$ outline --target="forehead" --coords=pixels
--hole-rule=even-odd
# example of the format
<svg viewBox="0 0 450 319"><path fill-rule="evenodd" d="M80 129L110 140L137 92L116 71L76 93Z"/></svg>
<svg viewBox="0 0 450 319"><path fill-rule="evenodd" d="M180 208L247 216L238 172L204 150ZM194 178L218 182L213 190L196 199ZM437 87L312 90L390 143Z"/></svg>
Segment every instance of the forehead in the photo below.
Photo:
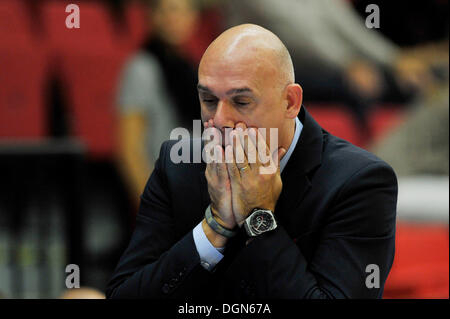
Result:
<svg viewBox="0 0 450 319"><path fill-rule="evenodd" d="M265 91L270 84L270 79L274 80L275 71L268 63L259 59L252 58L248 56L243 55L239 57L231 59L226 57L221 57L214 59L206 59L202 61L199 67L199 84L207 87L215 93L219 95L233 89L246 87L251 89L255 94L259 94Z"/></svg>

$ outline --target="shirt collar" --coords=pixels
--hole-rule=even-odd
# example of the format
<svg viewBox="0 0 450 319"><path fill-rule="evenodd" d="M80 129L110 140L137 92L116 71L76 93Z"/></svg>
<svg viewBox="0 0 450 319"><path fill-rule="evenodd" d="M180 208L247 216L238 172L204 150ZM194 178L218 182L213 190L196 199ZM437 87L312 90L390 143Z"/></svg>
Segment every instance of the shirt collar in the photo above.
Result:
<svg viewBox="0 0 450 319"><path fill-rule="evenodd" d="M300 137L301 132L303 127L303 125L300 120L296 116L295 126L295 130L293 139L284 157L281 159L280 164L280 172L282 172L293 152Z"/></svg>

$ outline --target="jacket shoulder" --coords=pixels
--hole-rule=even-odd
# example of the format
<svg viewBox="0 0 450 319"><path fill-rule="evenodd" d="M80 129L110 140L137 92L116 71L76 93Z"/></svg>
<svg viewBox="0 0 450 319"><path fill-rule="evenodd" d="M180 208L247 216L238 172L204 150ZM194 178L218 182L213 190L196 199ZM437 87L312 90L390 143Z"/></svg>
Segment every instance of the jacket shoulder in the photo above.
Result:
<svg viewBox="0 0 450 319"><path fill-rule="evenodd" d="M326 133L324 140L325 140L324 147L322 165L323 165L333 170L339 170L348 174L352 175L366 168L369 169L377 169L381 168L390 171L395 174L391 166L383 160L372 153L366 150L354 145L347 141L333 135Z"/></svg>

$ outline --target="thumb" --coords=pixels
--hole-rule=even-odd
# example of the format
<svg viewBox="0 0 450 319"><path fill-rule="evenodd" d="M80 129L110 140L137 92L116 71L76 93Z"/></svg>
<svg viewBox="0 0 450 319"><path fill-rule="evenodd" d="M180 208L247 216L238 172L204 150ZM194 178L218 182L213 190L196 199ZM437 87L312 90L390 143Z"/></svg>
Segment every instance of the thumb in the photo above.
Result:
<svg viewBox="0 0 450 319"><path fill-rule="evenodd" d="M286 153L287 152L285 148L281 147L276 151L274 152L273 157L273 162L277 164L278 170L280 167L280 162L282 158L283 158Z"/></svg>

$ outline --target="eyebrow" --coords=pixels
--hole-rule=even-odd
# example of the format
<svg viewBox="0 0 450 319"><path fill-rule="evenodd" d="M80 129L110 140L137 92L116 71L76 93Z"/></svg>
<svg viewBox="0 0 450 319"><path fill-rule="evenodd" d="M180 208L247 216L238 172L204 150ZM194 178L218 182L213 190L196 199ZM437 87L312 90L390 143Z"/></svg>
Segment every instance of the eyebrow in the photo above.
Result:
<svg viewBox="0 0 450 319"><path fill-rule="evenodd" d="M212 91L207 87L200 84L197 84L197 89L200 91L204 91L210 93L212 93Z"/></svg>
<svg viewBox="0 0 450 319"><path fill-rule="evenodd" d="M244 88L235 88L231 89L226 92L227 95L235 94L248 92L253 93L253 92L250 88L246 87L242 87ZM204 91L208 93L213 93L212 90L207 87L200 84L199 85L198 83L197 88L200 91Z"/></svg>

